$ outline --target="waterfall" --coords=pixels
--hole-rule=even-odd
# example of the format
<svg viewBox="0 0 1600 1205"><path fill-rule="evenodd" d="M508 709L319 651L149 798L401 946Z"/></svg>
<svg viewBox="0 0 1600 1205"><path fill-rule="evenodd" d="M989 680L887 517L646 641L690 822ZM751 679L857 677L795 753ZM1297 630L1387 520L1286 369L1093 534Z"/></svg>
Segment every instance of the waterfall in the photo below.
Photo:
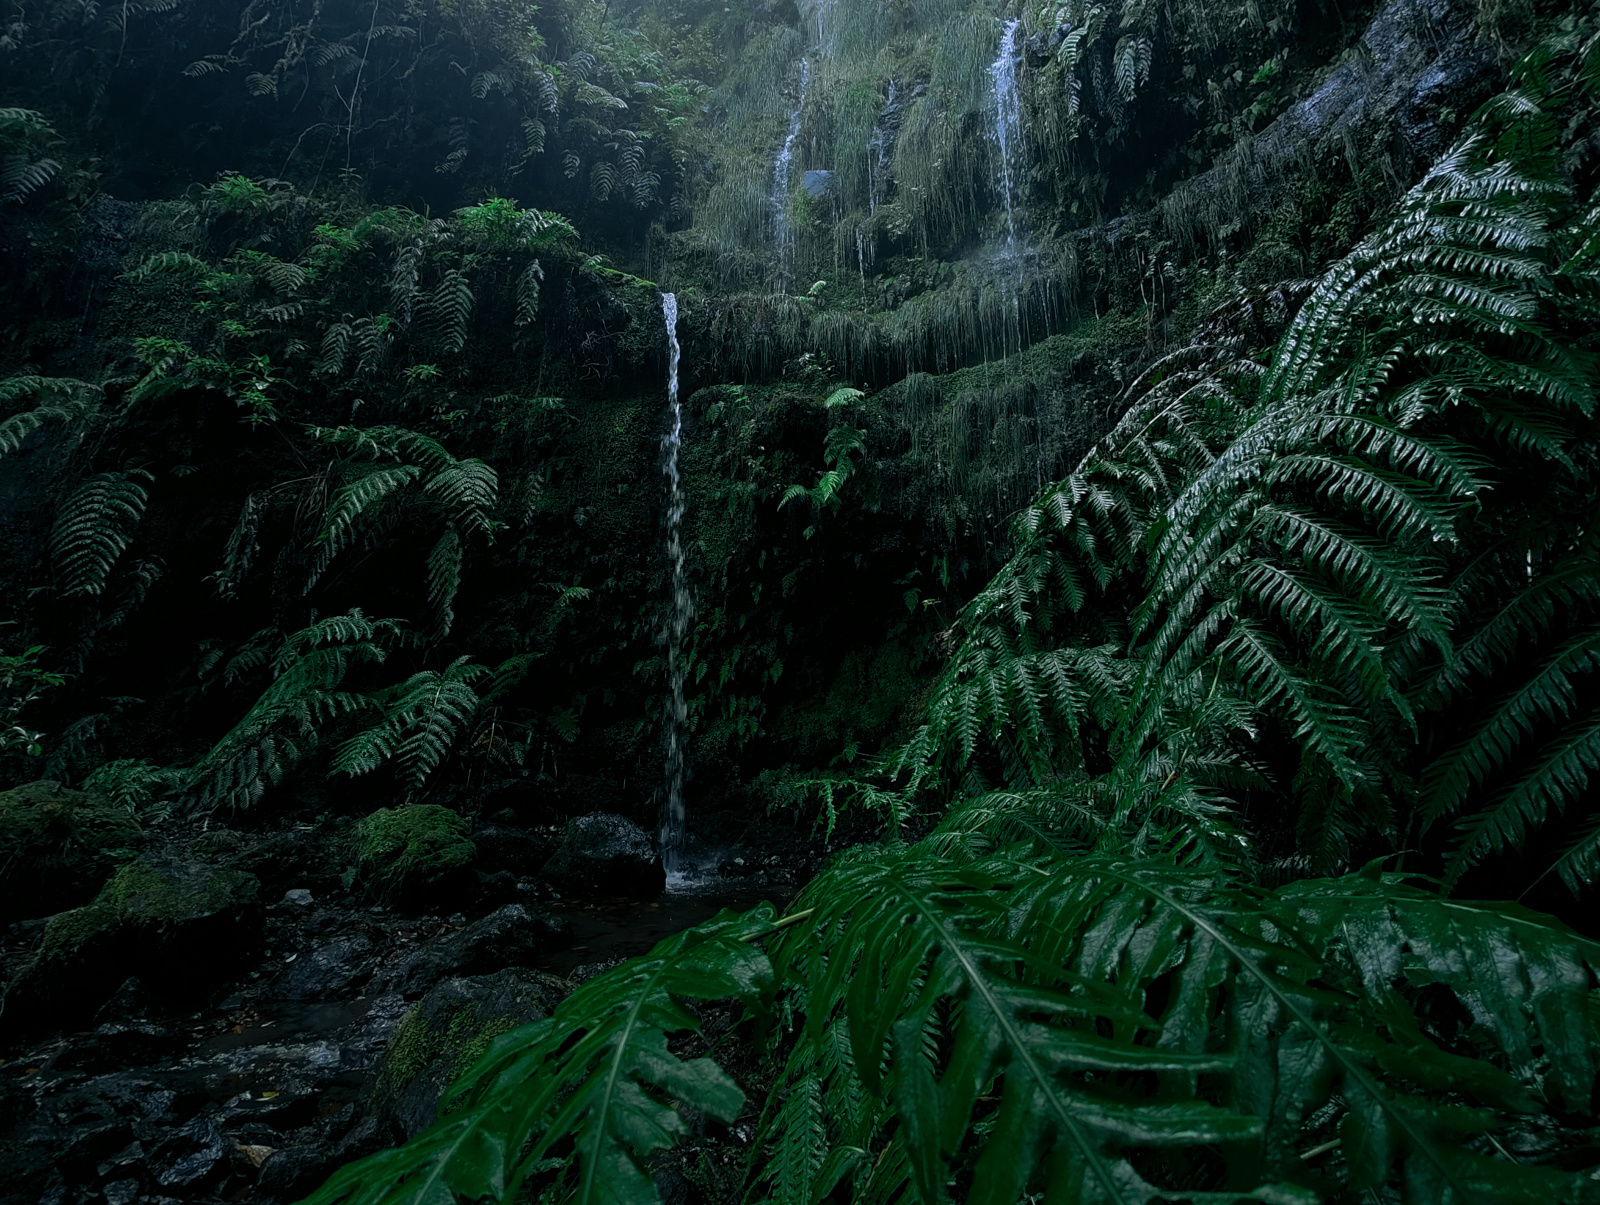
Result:
<svg viewBox="0 0 1600 1205"><path fill-rule="evenodd" d="M809 83L809 61L803 58L801 64L800 89L799 99L791 117L786 137L774 163L774 179L772 199L775 239L777 245L779 272L779 290L785 293L792 270L794 236L788 220L787 207L793 146L798 136Z"/></svg>
<svg viewBox="0 0 1600 1205"><path fill-rule="evenodd" d="M1013 19L1006 25L999 53L989 70L993 96L993 136L999 150L1001 171L1000 178L1008 225L1008 246L1015 243L1013 161L1020 148L1022 123L1018 71L1019 59L1017 41L1021 19Z"/></svg>
<svg viewBox="0 0 1600 1205"><path fill-rule="evenodd" d="M678 379L680 350L677 334L678 307L675 293L663 293L662 304L669 350L668 397L671 424L662 442L668 496L666 518L668 559L671 565L672 609L666 632L668 687L665 709L665 799L660 822L660 844L664 868L670 876L678 869L686 837L686 814L683 793L687 710L684 691L683 641L693 616L693 602L686 576L681 530L685 506L678 469L678 456L681 440L681 414Z"/></svg>

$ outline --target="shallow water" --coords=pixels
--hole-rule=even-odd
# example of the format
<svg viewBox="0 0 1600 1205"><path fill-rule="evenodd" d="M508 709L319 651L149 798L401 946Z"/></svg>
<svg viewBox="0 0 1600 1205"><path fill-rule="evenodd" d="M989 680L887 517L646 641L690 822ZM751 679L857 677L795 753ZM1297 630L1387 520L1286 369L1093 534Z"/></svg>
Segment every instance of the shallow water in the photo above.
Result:
<svg viewBox="0 0 1600 1205"><path fill-rule="evenodd" d="M555 909L573 925L574 943L570 948L542 959L539 968L567 977L577 968L645 954L667 936L707 921L724 909L746 910L768 900L780 911L797 893L797 887L787 884L744 884L734 880L712 880L694 890L671 891L654 900L606 899L565 904Z"/></svg>

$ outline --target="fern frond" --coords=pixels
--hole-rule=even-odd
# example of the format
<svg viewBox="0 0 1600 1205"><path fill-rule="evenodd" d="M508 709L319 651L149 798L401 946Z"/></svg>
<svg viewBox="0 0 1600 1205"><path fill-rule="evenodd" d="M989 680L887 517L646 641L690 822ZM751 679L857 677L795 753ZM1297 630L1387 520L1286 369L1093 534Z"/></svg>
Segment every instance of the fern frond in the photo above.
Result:
<svg viewBox="0 0 1600 1205"><path fill-rule="evenodd" d="M454 618L452 607L461 579L463 549L455 526L449 526L428 555L427 570L427 590L429 606L433 614L431 639L439 640L449 634Z"/></svg>
<svg viewBox="0 0 1600 1205"><path fill-rule="evenodd" d="M153 481L153 476L142 469L120 473L100 473L89 478L69 494L58 509L51 534L50 553L57 570L59 588L64 595L101 595L113 565L130 543L143 515L149 497L144 484Z"/></svg>

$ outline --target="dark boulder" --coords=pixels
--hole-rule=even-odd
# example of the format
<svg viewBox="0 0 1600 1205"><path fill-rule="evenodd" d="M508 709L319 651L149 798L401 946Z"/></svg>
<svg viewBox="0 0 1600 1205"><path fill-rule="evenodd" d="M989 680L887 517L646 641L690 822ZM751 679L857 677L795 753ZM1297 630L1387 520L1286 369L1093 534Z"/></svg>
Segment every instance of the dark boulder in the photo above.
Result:
<svg viewBox="0 0 1600 1205"><path fill-rule="evenodd" d="M486 974L508 967L529 965L542 956L572 944L571 926L561 917L532 913L520 904L510 904L403 959L380 979L385 991L396 991L414 998L445 978Z"/></svg>
<svg viewBox="0 0 1600 1205"><path fill-rule="evenodd" d="M473 833L471 838L478 851L475 867L486 874L508 872L516 878L536 874L552 854L554 843L546 837L537 837L522 829L506 825L495 824L484 827Z"/></svg>
<svg viewBox="0 0 1600 1205"><path fill-rule="evenodd" d="M0 923L48 915L91 901L119 863L132 857L143 836L140 826L126 812L93 795L63 789L55 782L39 781L0 792Z"/></svg>
<svg viewBox="0 0 1600 1205"><path fill-rule="evenodd" d="M244 872L189 862L146 856L123 866L89 905L55 915L45 927L39 945L5 990L3 1019L6 1029L71 1026L93 1016L123 982L136 973L152 995L165 1002L182 1002L204 993L246 963L258 949L263 915L254 878Z"/></svg>
<svg viewBox="0 0 1600 1205"><path fill-rule="evenodd" d="M370 1101L375 1112L394 1121L408 1139L435 1123L437 1104L446 1087L482 1055L497 1036L547 1016L570 990L570 985L555 976L523 969L513 969L486 976L448 979L436 986L408 1013L378 1065Z"/></svg>
<svg viewBox="0 0 1600 1205"><path fill-rule="evenodd" d="M573 895L616 895L645 898L661 894L665 887L665 873L651 837L630 820L615 814L593 813L568 822L559 851L544 865L543 876L559 889Z"/></svg>

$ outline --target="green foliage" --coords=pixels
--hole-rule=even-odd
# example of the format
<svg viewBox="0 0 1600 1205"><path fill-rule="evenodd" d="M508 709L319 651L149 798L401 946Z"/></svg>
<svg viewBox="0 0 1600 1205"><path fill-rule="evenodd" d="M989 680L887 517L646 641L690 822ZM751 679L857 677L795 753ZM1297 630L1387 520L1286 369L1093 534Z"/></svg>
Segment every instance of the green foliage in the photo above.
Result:
<svg viewBox="0 0 1600 1205"><path fill-rule="evenodd" d="M56 178L62 169L59 161L41 153L61 140L43 114L26 108L4 107L0 109L0 206L21 201Z"/></svg>
<svg viewBox="0 0 1600 1205"><path fill-rule="evenodd" d="M357 608L347 614L322 620L283 638L271 660L273 680L244 715L187 773L190 793L197 806L249 806L318 745L318 729L324 722L373 706L365 696L339 689L354 665L382 663L401 630L393 620L370 620ZM269 662L265 641L274 633L266 632L235 656L225 672L228 678L249 673Z"/></svg>
<svg viewBox="0 0 1600 1205"><path fill-rule="evenodd" d="M80 484L62 503L51 536L51 555L57 570L59 587L64 595L100 595L104 590L112 567L131 541L149 499L143 482L154 480L151 474L139 469L123 473L98 473Z"/></svg>
<svg viewBox="0 0 1600 1205"><path fill-rule="evenodd" d="M942 1200L957 1190L969 1200L1004 1201L1046 1190L1060 1200L1134 1202L1169 1196L1314 1202L1327 1193L1412 1185L1428 1200L1518 1201L1578 1194L1583 1179L1555 1159L1515 1161L1500 1154L1549 1104L1591 1115L1600 1037L1586 991L1600 948L1515 905L1464 905L1377 871L1265 893L1158 858L1142 862L1064 855L1047 844L998 850L959 816L913 849L862 849L826 870L779 923L766 908L689 931L579 989L551 1019L503 1036L440 1104L440 1123L400 1149L373 1156L333 1176L312 1202L425 1201L442 1194L514 1200L525 1182L573 1199L658 1200L641 1160L684 1133L673 1102L731 1119L743 1096L708 1059L685 1065L668 1053L664 1035L698 1025L672 998L730 996L785 1022L769 1031L783 1066L762 1121L750 1174L779 1200ZM1583 1129L1543 1131L1551 1151L1583 1144ZM787 927L768 960L752 943Z"/></svg>
<svg viewBox="0 0 1600 1205"><path fill-rule="evenodd" d="M393 760L401 782L411 793L419 790L430 773L437 767L474 718L480 701L471 684L489 672L487 667L469 664L464 656L442 671L422 671L392 688L368 697L382 710L379 720L344 743L333 760L333 770L356 776L370 772L386 761Z"/></svg>
<svg viewBox="0 0 1600 1205"><path fill-rule="evenodd" d="M592 981L559 1006L551 1018L502 1035L440 1102L440 1122L400 1149L383 1152L336 1174L308 1201L321 1204L490 1197L512 1201L530 1177L558 1170L566 1198L579 1202L655 1200L646 1160L688 1132L674 1100L730 1124L738 1116L745 1094L710 1058L683 1060L668 1049L668 1034L700 1027L685 1001L733 997L754 1006L773 983L770 963L753 940L773 928L769 907L741 916L728 914L660 943L654 951ZM578 1157L550 1158L570 1142Z"/></svg>
<svg viewBox="0 0 1600 1205"><path fill-rule="evenodd" d="M809 487L799 484L790 485L779 500L779 509L799 499L807 499L818 513L841 506L840 492L856 467L850 458L852 453L866 453L865 430L842 424L831 427L824 441L823 458L828 468L821 474L816 485ZM824 409L833 410L860 400L864 395L861 390L845 387L834 390L824 402ZM815 531L815 525L806 528L805 534L808 539Z"/></svg>

